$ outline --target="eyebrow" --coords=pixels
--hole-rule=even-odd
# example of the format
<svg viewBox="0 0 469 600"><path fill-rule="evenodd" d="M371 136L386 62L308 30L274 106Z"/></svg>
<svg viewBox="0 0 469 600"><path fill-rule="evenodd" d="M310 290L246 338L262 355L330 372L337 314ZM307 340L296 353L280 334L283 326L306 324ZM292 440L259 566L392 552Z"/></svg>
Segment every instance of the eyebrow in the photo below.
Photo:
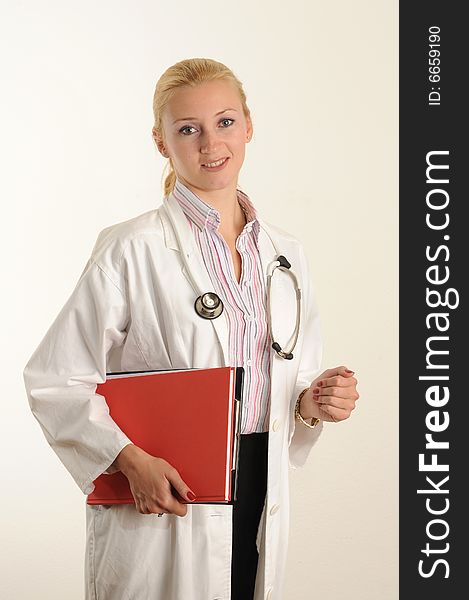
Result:
<svg viewBox="0 0 469 600"><path fill-rule="evenodd" d="M195 120L198 118L196 117L183 117L185 118L180 118L173 121L173 125L174 124L180 121L191 120ZM237 112L236 109L232 108L227 108L215 114L215 116L217 116L224 113L228 111L233 111Z"/></svg>

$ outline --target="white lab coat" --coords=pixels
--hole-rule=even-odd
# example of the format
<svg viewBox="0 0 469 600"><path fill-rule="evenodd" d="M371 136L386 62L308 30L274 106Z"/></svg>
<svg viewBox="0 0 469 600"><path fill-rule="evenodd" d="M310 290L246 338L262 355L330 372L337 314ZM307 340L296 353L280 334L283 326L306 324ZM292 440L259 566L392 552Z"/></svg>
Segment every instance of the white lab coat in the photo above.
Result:
<svg viewBox="0 0 469 600"><path fill-rule="evenodd" d="M130 441L110 418L104 396L95 393L97 383L105 381L107 371L227 366L228 349L227 323L223 315L211 321L200 318L194 310L195 291L189 283L166 211L167 202L171 206L191 272L203 291L211 291L211 283L184 213L171 193L158 208L102 230L76 287L24 369L24 379L31 408L52 448L85 494L93 490L93 480L108 468L122 448ZM162 518L138 513L133 506L86 506L87 533L85 568L86 600L230 600L232 529L232 505L190 505L184 517L166 514ZM269 263L277 256L268 233L281 253L286 256L297 276L302 293L302 316L301 329L293 360L282 359L272 350L267 494L257 536L259 559L255 600L282 600L289 527L289 488L288 469L302 466L321 432L322 422L312 430L294 420L294 405L299 392L311 383L320 370L321 346L317 308L303 247L293 236L261 220L259 242L264 274ZM291 277L277 268L272 281L272 315L274 338L285 348L295 326L296 300Z"/></svg>

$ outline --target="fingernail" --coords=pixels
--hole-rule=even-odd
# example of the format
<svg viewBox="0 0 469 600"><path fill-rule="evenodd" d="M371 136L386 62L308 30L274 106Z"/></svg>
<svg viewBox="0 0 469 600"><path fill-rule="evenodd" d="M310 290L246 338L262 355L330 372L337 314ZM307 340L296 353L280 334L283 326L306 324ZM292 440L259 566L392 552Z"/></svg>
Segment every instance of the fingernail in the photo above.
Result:
<svg viewBox="0 0 469 600"><path fill-rule="evenodd" d="M348 370L350 369L345 369L345 372L349 373L354 374L354 371Z"/></svg>
<svg viewBox="0 0 469 600"><path fill-rule="evenodd" d="M317 381L317 386L323 386L323 381L319 381L318 383Z"/></svg>
<svg viewBox="0 0 469 600"><path fill-rule="evenodd" d="M187 493L187 497L192 501L194 501L196 498L195 494L193 492L189 491Z"/></svg>
<svg viewBox="0 0 469 600"><path fill-rule="evenodd" d="M319 388L314 388L313 391L313 395L315 395L319 394L319 390L320 392Z"/></svg>

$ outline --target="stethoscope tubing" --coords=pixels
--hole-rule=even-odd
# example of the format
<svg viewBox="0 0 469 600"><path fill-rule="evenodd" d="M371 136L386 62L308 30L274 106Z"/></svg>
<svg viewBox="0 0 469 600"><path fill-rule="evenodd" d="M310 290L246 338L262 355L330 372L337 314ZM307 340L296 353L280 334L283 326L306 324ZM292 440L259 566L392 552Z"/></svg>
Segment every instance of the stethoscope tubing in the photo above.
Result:
<svg viewBox="0 0 469 600"><path fill-rule="evenodd" d="M278 355L286 359L293 359L292 352L296 345L299 334L301 319L301 291L296 274L291 270L290 265L284 256L280 255L275 243L269 232L265 230L274 248L275 252L280 260L276 259L269 264L267 268L267 307L266 307L268 331L270 337L272 341L272 346ZM272 326L271 283L274 272L278 268L289 274L293 279L296 296L296 317L295 328L291 347L287 350L283 350L278 343L274 341ZM172 208L166 201L165 208L173 229L184 265L191 284L198 297L196 301L195 307L204 294L199 288L197 283L194 278L188 263L188 256L183 249L178 229L175 224L175 221L171 212ZM196 313L203 317L196 308Z"/></svg>
<svg viewBox="0 0 469 600"><path fill-rule="evenodd" d="M286 359L293 359L293 350L295 347L298 339L301 319L301 291L296 274L289 268L284 267L280 265L280 261L276 260L269 264L268 268L267 283L267 308L266 306L268 330L270 337L273 341L272 346L279 356ZM293 339L290 348L287 350L282 350L279 344L275 342L272 329L271 294L271 285L273 274L276 268L278 268L287 273L293 278L294 282L296 297L296 319ZM271 239L276 251L277 252L275 245Z"/></svg>

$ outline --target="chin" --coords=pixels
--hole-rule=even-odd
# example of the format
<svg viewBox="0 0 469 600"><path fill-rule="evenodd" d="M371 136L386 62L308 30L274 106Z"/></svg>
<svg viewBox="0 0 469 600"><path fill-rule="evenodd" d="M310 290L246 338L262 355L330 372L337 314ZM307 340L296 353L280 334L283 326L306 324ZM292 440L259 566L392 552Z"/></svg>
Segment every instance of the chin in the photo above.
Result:
<svg viewBox="0 0 469 600"><path fill-rule="evenodd" d="M192 179L206 186L225 187L231 183L237 177L231 173L227 173L220 172L216 173L200 173Z"/></svg>

